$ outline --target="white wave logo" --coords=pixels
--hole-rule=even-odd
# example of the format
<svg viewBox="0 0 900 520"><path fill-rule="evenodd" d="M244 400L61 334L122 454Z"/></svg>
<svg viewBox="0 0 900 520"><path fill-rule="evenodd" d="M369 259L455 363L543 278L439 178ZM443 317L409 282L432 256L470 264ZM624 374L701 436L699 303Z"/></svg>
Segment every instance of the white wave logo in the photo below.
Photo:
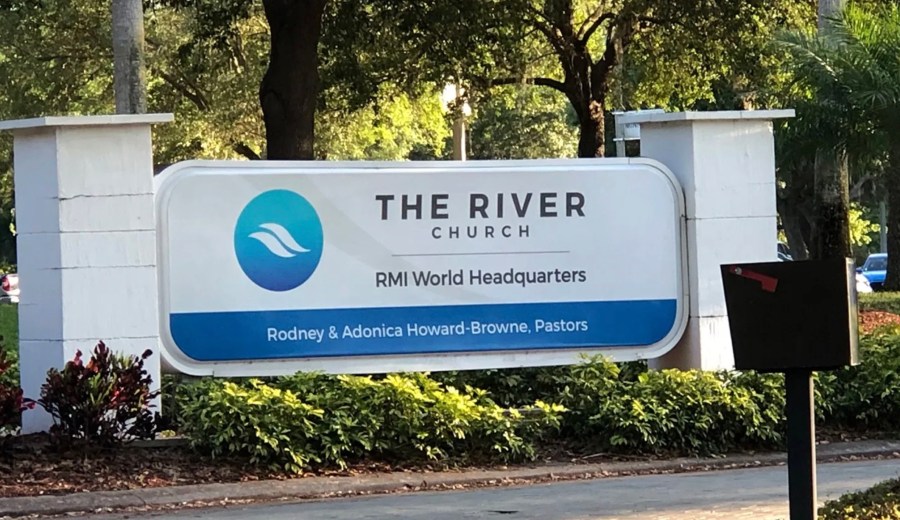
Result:
<svg viewBox="0 0 900 520"><path fill-rule="evenodd" d="M299 244L283 226L275 223L265 223L258 226L264 231L258 231L250 234L249 237L257 240L263 244L270 252L277 256L284 258L292 258L301 253L306 253L310 251Z"/></svg>

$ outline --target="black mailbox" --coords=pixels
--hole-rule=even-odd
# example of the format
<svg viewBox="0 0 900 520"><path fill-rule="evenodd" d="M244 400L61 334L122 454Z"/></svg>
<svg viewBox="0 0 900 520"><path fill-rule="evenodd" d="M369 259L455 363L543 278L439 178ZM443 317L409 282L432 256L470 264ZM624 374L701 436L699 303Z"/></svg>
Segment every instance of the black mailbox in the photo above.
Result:
<svg viewBox="0 0 900 520"><path fill-rule="evenodd" d="M751 369L766 372L783 372L796 369L817 370L834 369L858 363L858 314L854 264L849 258L815 261L795 261L722 265L721 269L736 368L740 370Z"/></svg>

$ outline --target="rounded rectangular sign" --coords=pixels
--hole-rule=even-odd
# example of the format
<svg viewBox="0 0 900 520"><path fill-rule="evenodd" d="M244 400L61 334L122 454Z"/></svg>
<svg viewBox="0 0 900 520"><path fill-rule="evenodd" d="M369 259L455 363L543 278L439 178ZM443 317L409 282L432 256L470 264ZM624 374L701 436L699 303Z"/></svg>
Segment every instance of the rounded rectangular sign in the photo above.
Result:
<svg viewBox="0 0 900 520"><path fill-rule="evenodd" d="M578 362L582 353L603 353L617 360L656 357L673 347L686 325L683 196L675 178L661 164L645 159L598 159L594 160L437 162L187 162L174 165L158 176L156 193L161 326L164 359L171 367L190 374L269 375L309 370L350 373L546 365Z"/></svg>

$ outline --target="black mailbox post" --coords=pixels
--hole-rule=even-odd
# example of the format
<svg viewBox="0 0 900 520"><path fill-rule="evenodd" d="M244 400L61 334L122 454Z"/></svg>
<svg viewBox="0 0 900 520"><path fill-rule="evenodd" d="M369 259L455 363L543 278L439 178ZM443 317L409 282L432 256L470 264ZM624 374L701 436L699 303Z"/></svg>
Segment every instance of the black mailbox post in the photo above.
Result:
<svg viewBox="0 0 900 520"><path fill-rule="evenodd" d="M721 269L736 369L785 373L790 509L791 520L814 520L816 516L815 437L812 371L831 370L858 363L857 300L854 263L847 258L815 261L777 262L722 265Z"/></svg>

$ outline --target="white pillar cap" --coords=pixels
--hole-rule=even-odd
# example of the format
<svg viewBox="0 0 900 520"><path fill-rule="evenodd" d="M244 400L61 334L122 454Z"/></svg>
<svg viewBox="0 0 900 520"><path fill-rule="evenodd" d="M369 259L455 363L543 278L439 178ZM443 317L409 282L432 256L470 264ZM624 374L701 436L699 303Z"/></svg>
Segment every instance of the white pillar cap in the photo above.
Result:
<svg viewBox="0 0 900 520"><path fill-rule="evenodd" d="M133 125L142 125L166 123L174 121L174 115L170 113L161 113L159 114L135 114L80 116L53 116L5 121L0 121L0 131L58 127L112 126Z"/></svg>
<svg viewBox="0 0 900 520"><path fill-rule="evenodd" d="M626 113L619 116L619 122L623 124L658 123L671 122L698 121L745 120L768 120L795 117L795 110L791 109L773 110L696 111L678 112L642 112Z"/></svg>

